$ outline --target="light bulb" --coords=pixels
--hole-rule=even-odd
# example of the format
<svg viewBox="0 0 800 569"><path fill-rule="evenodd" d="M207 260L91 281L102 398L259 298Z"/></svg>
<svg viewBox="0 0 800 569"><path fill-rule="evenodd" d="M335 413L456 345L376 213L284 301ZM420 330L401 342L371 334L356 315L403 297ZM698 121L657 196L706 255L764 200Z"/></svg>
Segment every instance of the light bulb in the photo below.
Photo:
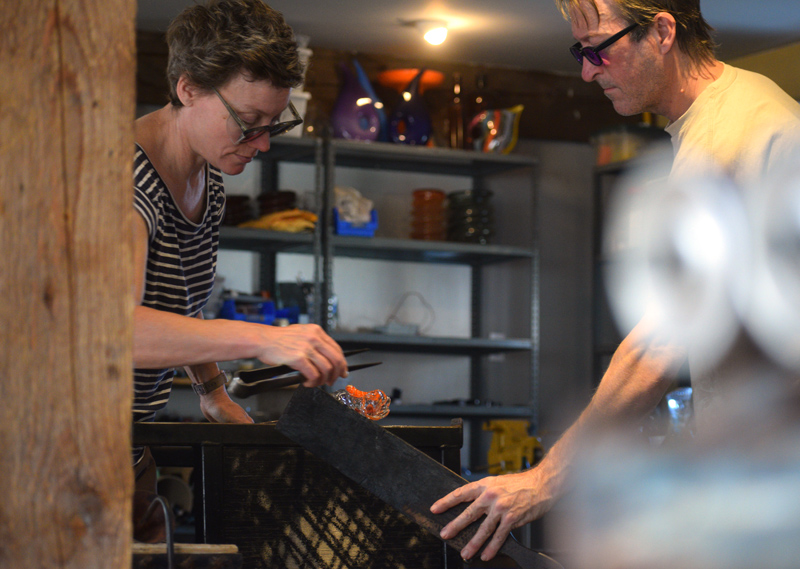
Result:
<svg viewBox="0 0 800 569"><path fill-rule="evenodd" d="M417 20L400 20L401 25L412 27L422 34L425 40L432 45L441 45L445 40L448 33L448 22L442 19L421 19Z"/></svg>
<svg viewBox="0 0 800 569"><path fill-rule="evenodd" d="M445 40L448 32L447 27L441 26L442 25L428 29L424 34L424 39L428 42L433 45L438 45L442 44Z"/></svg>

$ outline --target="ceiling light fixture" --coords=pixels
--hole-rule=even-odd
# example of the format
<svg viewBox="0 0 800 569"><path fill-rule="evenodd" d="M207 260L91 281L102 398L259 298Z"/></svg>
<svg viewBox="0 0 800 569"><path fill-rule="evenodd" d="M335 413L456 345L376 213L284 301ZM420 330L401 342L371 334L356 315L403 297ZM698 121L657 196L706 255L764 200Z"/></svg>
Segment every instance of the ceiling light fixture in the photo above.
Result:
<svg viewBox="0 0 800 569"><path fill-rule="evenodd" d="M446 21L434 19L421 19L419 20L401 21L402 25L416 28L419 32L423 34L424 39L429 43L433 45L440 45L445 41L448 31L448 25Z"/></svg>
<svg viewBox="0 0 800 569"><path fill-rule="evenodd" d="M430 20L431 21L422 21L418 24L418 28L422 30L424 39L429 43L433 45L439 45L443 43L447 36L448 30L446 22Z"/></svg>

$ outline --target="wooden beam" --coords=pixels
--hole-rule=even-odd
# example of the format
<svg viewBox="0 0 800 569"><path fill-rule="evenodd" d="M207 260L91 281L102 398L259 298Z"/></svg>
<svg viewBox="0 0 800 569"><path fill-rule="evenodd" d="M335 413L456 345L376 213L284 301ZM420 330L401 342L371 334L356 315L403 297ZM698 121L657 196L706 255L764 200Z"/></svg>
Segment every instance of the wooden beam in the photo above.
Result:
<svg viewBox="0 0 800 569"><path fill-rule="evenodd" d="M0 567L41 568L129 567L131 542L130 503L133 486L130 449L132 383L132 174L134 99L134 40L135 0L1 0L0 21L0 101L0 295L0 378L0 481L4 489L0 509Z"/></svg>

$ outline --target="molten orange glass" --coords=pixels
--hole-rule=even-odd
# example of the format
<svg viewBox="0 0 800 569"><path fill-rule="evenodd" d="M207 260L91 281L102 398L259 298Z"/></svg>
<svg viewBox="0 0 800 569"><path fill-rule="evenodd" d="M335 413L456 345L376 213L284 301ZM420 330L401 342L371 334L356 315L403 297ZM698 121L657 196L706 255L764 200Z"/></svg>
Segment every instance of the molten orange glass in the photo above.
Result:
<svg viewBox="0 0 800 569"><path fill-rule="evenodd" d="M377 390L366 392L358 389L349 384L344 390L337 391L332 394L336 399L345 405L371 420L378 420L386 417L389 413L389 407L392 399L381 390Z"/></svg>

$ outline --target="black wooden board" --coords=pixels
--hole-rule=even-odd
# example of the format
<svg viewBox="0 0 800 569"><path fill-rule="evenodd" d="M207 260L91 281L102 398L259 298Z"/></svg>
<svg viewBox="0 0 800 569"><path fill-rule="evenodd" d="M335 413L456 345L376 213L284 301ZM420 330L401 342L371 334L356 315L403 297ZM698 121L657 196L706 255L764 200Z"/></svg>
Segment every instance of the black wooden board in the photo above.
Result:
<svg viewBox="0 0 800 569"><path fill-rule="evenodd" d="M435 501L467 482L463 478L375 423L342 405L320 388L300 388L296 391L277 424L277 430L319 458L327 462L358 484L412 520L438 538L440 530L466 508L466 504L459 505L442 514L435 515L430 512L430 507ZM512 539L507 539L499 552L512 559L521 569L561 569L561 565L548 556L524 547ZM446 543L460 551L476 532L481 520L478 520Z"/></svg>

